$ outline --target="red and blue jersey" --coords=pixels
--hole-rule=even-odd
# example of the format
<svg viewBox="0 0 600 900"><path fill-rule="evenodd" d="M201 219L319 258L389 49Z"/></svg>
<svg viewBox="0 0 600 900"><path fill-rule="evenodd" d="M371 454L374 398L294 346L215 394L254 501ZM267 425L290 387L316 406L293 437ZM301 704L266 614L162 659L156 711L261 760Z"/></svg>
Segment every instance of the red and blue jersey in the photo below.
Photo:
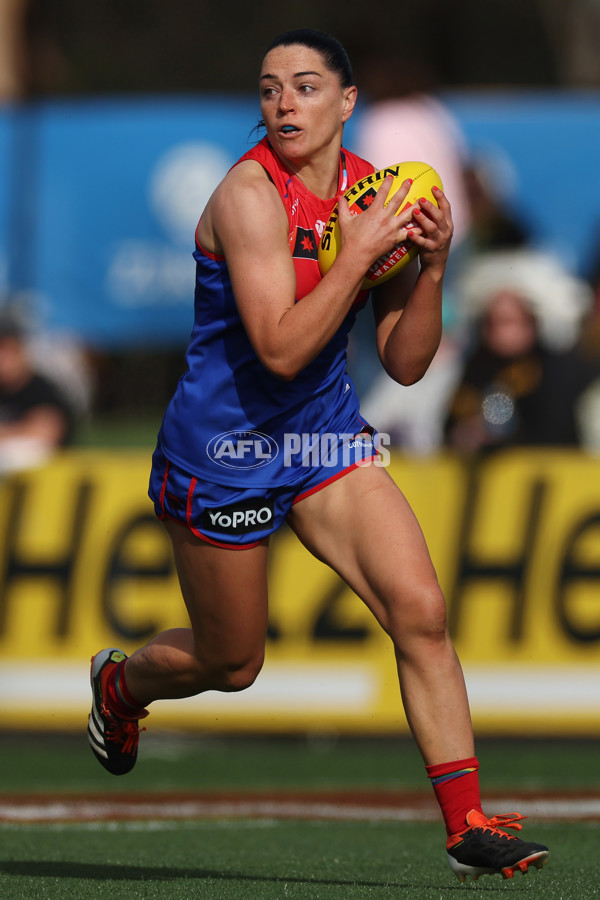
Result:
<svg viewBox="0 0 600 900"><path fill-rule="evenodd" d="M166 410L159 437L160 449L171 462L199 478L229 485L277 486L296 480L300 463L285 453L292 435L359 432L359 402L346 369L347 338L359 307L367 301L363 292L328 345L291 382L278 379L263 366L252 347L239 316L225 258L196 245L196 276L194 324L186 356L186 369ZM320 281L317 253L320 236L340 195L355 181L373 172L375 167L348 151L341 149L337 196L326 200L316 197L282 163L265 138L239 160L255 159L263 166L279 192L289 220L289 244L297 279L296 302L300 302ZM253 435L262 436L253 442L259 457L254 465L236 450L236 440L244 451L251 447Z"/></svg>

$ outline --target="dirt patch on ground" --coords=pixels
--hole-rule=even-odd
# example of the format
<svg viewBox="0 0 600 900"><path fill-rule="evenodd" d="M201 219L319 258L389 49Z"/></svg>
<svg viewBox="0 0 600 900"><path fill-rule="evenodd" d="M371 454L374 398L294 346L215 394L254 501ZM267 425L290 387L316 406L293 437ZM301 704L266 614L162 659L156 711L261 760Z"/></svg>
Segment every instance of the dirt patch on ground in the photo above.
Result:
<svg viewBox="0 0 600 900"><path fill-rule="evenodd" d="M244 792L235 793L159 792L148 794L78 794L0 795L0 822L11 823L90 822L115 821L216 819L239 818L379 821L440 821L440 813L432 793L418 792L335 791L311 792ZM484 795L484 807L489 815L511 812L518 812L537 820L556 821L600 821L600 792L588 792L537 794L525 792L512 792L508 795Z"/></svg>

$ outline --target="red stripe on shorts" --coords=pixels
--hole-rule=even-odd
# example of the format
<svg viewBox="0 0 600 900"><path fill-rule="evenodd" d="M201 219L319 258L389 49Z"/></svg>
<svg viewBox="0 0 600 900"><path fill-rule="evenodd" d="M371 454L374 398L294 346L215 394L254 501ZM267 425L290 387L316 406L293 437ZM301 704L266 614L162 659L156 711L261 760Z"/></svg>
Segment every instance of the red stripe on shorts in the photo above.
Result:
<svg viewBox="0 0 600 900"><path fill-rule="evenodd" d="M329 478L296 496L292 504L292 506L309 496L318 492L330 484L336 481L345 475L357 468L370 463L373 458L377 455L375 453L373 456L360 460L343 470L335 474Z"/></svg>
<svg viewBox="0 0 600 900"><path fill-rule="evenodd" d="M221 542L215 540L203 534L193 525L192 518L192 504L193 496L197 482L197 478L192 477L190 483L187 496L186 509L186 521L188 527L196 537L212 545L223 549L238 550L248 549L258 546L261 542L260 540L249 544L239 545L231 543Z"/></svg>
<svg viewBox="0 0 600 900"><path fill-rule="evenodd" d="M170 465L169 461L167 461L163 478L159 499L160 506L162 511L162 517L166 516L165 515L165 499L167 484L167 482Z"/></svg>

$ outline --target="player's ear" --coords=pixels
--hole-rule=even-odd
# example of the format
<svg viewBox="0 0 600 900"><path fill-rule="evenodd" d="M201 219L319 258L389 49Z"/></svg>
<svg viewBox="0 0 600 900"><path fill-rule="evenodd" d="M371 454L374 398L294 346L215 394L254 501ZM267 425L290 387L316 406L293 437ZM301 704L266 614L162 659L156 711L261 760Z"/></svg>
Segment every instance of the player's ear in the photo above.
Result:
<svg viewBox="0 0 600 900"><path fill-rule="evenodd" d="M357 90L356 86L352 86L344 90L343 110L342 121L345 123L351 116L355 106L357 98Z"/></svg>

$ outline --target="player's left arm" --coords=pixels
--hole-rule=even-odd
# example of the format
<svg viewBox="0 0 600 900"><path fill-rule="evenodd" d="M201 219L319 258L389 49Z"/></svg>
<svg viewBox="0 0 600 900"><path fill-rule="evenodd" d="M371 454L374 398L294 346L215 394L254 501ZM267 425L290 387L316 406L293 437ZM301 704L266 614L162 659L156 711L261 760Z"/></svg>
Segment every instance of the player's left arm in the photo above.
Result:
<svg viewBox="0 0 600 900"><path fill-rule="evenodd" d="M413 263L374 291L373 303L376 325L376 337L378 353L386 372L395 380L404 385L414 384L422 378L436 353L442 336L442 287L453 230L450 205L444 194L438 190L436 194L439 207L427 200L419 200L419 208L412 214L420 232L415 232L411 240L419 246L419 263Z"/></svg>

